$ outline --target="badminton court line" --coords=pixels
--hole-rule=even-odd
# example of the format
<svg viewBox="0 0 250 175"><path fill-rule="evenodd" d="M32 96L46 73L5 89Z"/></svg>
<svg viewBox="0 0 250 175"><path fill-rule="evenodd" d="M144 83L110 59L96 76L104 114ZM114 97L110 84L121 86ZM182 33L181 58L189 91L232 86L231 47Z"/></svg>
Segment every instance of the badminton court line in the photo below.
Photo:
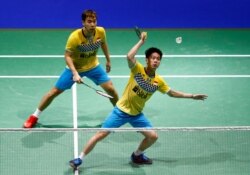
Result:
<svg viewBox="0 0 250 175"><path fill-rule="evenodd" d="M78 122L77 117L78 119L77 108L77 90L76 85L75 83L72 87L72 97L73 113L73 128L76 129L78 128ZM74 153L74 154L75 159L78 155L78 132L76 131L73 132Z"/></svg>
<svg viewBox="0 0 250 175"><path fill-rule="evenodd" d="M76 129L78 128L78 115L77 110L78 112L77 105L77 90L76 85L75 83L72 87L72 102L73 110L72 108L73 116L73 128ZM74 150L74 158L77 158L78 156L78 131L74 131L73 134L73 140L74 146L73 144ZM74 174L76 175L80 174L79 173L78 170L74 171Z"/></svg>
<svg viewBox="0 0 250 175"><path fill-rule="evenodd" d="M250 75L246 74L239 74L237 75L161 75L162 77L167 78L250 78ZM24 75L26 76L12 75L3 75L5 76L0 76L0 79L33 79L31 78L40 79L53 78L57 78L60 76L51 76L47 75L35 76ZM121 79L125 78L125 79L129 78L129 75L109 75L110 78L119 79Z"/></svg>
<svg viewBox="0 0 250 175"><path fill-rule="evenodd" d="M250 58L250 55L248 54L223 54L219 55L214 54L208 55L200 54L196 54L198 55L163 55L163 58L217 58L219 57L224 58L231 57L240 58L238 57L245 58ZM65 56L63 55L0 55L0 58L62 58ZM127 56L125 55L110 55L111 58L124 58ZM140 58L144 58L146 56L144 55L136 55L136 57ZM102 55L98 55L99 58L103 58L106 56Z"/></svg>

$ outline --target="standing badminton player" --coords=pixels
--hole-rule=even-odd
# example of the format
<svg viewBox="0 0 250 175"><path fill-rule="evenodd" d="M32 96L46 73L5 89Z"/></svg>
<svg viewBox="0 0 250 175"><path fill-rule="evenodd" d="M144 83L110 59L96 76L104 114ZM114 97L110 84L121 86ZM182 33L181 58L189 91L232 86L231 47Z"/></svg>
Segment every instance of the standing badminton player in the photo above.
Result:
<svg viewBox="0 0 250 175"><path fill-rule="evenodd" d="M82 14L82 18L83 28L73 31L70 35L67 42L66 46L65 57L66 67L58 80L55 85L42 99L38 107L35 111L25 122L23 126L25 128L30 128L34 127L38 120L38 118L42 111L44 111L57 96L66 90L71 88L74 83L81 83L82 79L81 78L85 76L93 81L96 85L100 85L109 95L114 97L109 99L114 107L118 99L118 95L114 87L112 82L107 74L111 69L111 64L109 52L108 47L106 40L106 35L104 27L97 27L97 16L95 11L91 10L85 10ZM99 63L97 56L97 53L100 46L106 58L106 73Z"/></svg>
<svg viewBox="0 0 250 175"><path fill-rule="evenodd" d="M132 48L128 53L127 56L128 65L130 69L130 77L128 81L127 85L122 96L113 110L106 119L103 123L102 128L118 128L123 125L127 123L131 124L134 128L153 128L150 122L142 112L145 104L156 91L160 91L161 93L169 95L170 97L183 98L187 98L197 100L205 100L207 97L207 95L201 94L193 94L181 92L171 89L164 80L161 76L156 73L156 69L160 66L162 55L162 51L157 48L152 47L145 51L146 63L145 68L140 62L135 59L135 56L140 47L144 44L147 36L147 32L142 32L140 39ZM146 156L142 153L153 144L154 144L158 137L157 133L152 130L147 130L145 131L141 131L141 133L144 137L137 149L132 153L131 157L131 161L136 164L152 164L152 160ZM78 158L72 160L68 163L75 169L81 165L83 158L94 148L97 143L111 133L107 130L97 132L88 142L81 153Z"/></svg>

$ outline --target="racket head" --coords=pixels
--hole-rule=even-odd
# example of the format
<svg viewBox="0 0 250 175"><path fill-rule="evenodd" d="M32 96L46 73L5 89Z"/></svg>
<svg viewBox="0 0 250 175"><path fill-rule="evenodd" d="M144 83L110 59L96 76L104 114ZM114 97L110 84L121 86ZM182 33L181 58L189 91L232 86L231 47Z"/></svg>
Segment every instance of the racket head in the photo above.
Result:
<svg viewBox="0 0 250 175"><path fill-rule="evenodd" d="M113 97L109 95L108 94L103 92L99 90L96 90L96 93L105 97L108 98L112 99Z"/></svg>
<svg viewBox="0 0 250 175"><path fill-rule="evenodd" d="M141 30L136 26L135 25L134 29L139 39L141 38Z"/></svg>

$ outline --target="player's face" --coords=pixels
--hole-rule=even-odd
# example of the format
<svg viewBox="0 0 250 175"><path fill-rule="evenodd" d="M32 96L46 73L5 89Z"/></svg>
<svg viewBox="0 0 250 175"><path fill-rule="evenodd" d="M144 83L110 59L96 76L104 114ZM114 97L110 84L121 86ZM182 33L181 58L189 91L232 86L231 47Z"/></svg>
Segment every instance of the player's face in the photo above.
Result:
<svg viewBox="0 0 250 175"><path fill-rule="evenodd" d="M157 69L159 67L161 60L160 55L158 53L154 52L154 54L153 52L147 60L146 58L147 62L147 66L152 69Z"/></svg>
<svg viewBox="0 0 250 175"><path fill-rule="evenodd" d="M95 30L97 23L96 18L94 17L87 17L85 20L84 22L83 20L83 24L85 28L88 32L93 33Z"/></svg>

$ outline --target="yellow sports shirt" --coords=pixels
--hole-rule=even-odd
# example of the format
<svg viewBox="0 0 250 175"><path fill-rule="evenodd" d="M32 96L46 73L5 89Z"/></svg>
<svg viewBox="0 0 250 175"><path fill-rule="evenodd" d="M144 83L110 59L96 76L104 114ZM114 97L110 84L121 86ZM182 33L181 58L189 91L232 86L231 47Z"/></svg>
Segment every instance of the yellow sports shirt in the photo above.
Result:
<svg viewBox="0 0 250 175"><path fill-rule="evenodd" d="M124 112L129 114L132 115L136 115L142 112L143 109L147 100L152 96L154 92L159 91L162 93L167 93L170 89L170 88L164 80L164 79L157 74L152 78L147 75L142 64L137 61L135 65L131 70L130 77L127 85L121 98L117 103L117 107Z"/></svg>
<svg viewBox="0 0 250 175"><path fill-rule="evenodd" d="M106 36L104 28L100 27L96 27L96 29L95 34L93 38L88 39L84 36L83 31L82 29L78 29L72 32L69 37L66 46L66 50L72 53L72 57L73 61L75 67L78 72L82 72L87 71L95 67L99 64L99 61L97 57L97 53L99 48L102 44L106 42Z"/></svg>

